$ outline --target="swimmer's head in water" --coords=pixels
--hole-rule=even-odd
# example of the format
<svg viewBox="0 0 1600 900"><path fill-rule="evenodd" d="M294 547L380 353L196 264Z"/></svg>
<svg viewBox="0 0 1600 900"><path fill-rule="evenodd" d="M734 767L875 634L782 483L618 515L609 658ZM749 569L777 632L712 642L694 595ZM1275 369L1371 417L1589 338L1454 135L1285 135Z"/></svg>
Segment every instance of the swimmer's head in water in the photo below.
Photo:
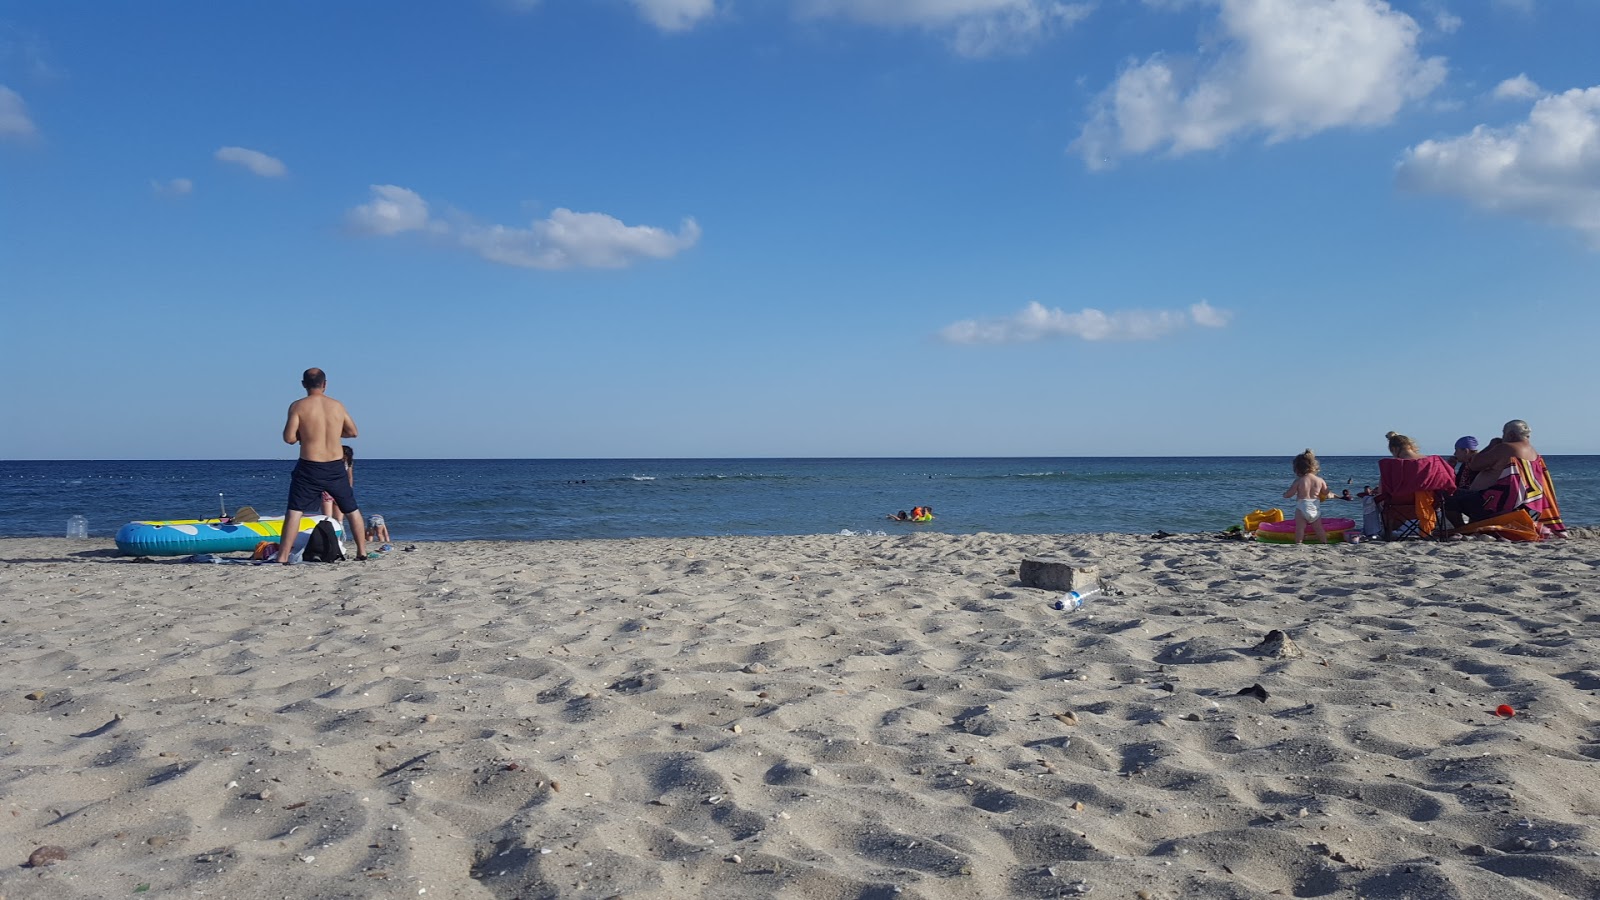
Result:
<svg viewBox="0 0 1600 900"><path fill-rule="evenodd" d="M309 390L313 389L324 388L326 384L326 374L319 368L313 367L308 369L303 373L302 382L302 386Z"/></svg>

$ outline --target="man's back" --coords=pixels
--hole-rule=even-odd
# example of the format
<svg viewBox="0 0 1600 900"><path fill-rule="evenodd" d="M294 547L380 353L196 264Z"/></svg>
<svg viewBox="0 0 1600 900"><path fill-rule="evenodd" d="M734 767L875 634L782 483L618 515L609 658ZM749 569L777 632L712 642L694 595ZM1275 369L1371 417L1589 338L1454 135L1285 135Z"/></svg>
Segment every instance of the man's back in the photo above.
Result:
<svg viewBox="0 0 1600 900"><path fill-rule="evenodd" d="M355 429L342 403L321 393L315 393L292 403L289 412L289 420L285 430L285 442L299 441L299 458L316 462L329 462L343 459L342 438L355 436Z"/></svg>

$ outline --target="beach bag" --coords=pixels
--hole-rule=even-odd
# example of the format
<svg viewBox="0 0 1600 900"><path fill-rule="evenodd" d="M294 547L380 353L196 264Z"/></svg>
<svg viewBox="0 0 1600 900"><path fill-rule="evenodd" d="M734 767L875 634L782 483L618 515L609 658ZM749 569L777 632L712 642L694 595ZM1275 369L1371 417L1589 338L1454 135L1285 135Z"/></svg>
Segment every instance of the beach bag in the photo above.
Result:
<svg viewBox="0 0 1600 900"><path fill-rule="evenodd" d="M309 536L302 558L303 562L341 562L345 557L343 550L331 521L324 519L317 523Z"/></svg>
<svg viewBox="0 0 1600 900"><path fill-rule="evenodd" d="M1365 537L1371 538L1380 537L1383 531L1382 519L1375 496L1368 495L1362 498L1363 519L1362 532Z"/></svg>

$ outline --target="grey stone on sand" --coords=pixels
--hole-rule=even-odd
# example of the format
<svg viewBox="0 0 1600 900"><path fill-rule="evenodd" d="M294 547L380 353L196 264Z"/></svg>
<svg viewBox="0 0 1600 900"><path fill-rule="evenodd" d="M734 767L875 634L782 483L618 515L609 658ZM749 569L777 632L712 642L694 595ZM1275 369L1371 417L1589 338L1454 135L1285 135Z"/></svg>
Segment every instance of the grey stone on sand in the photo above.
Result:
<svg viewBox="0 0 1600 900"><path fill-rule="evenodd" d="M1019 568L1019 580L1026 587L1055 591L1084 590L1098 587L1099 567L1075 565L1070 561L1057 558L1037 557L1024 559Z"/></svg>
<svg viewBox="0 0 1600 900"><path fill-rule="evenodd" d="M1276 659L1286 659L1303 658L1304 653L1288 634L1280 630L1274 629L1267 634L1263 641L1254 648L1254 652Z"/></svg>

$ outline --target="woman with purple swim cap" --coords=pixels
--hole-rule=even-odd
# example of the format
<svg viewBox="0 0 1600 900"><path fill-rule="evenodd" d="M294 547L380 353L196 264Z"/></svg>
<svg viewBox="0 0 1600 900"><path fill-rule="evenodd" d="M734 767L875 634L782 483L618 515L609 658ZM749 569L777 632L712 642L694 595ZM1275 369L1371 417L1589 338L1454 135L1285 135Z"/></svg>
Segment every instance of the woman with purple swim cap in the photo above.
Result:
<svg viewBox="0 0 1600 900"><path fill-rule="evenodd" d="M1467 470L1467 464L1477 454L1479 443L1475 437L1470 435L1459 438L1455 443L1453 458L1456 464L1456 474L1457 490L1464 490L1468 488L1475 474Z"/></svg>

